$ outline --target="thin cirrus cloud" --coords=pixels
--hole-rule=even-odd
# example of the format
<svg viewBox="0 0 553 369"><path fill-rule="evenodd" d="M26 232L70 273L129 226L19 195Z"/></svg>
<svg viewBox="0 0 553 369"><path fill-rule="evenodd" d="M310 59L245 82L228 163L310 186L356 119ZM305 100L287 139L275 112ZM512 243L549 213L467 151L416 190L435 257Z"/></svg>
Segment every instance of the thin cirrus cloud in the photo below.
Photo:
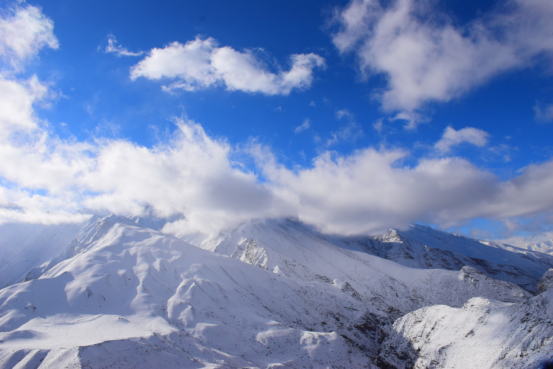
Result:
<svg viewBox="0 0 553 369"><path fill-rule="evenodd" d="M334 44L342 54L354 54L361 74L366 77L375 74L384 74L387 78L386 88L377 94L385 111L408 114L398 118L408 120L411 128L416 127L417 119L411 114L430 101L445 102L461 95L503 72L532 65L536 57L542 54L553 57L553 3L549 0L508 0L500 7L484 17L477 19L463 28L454 25L452 20L437 10L432 1L398 0L391 1L371 0L352 0L349 5L335 14L334 21L341 28L332 37Z"/></svg>
<svg viewBox="0 0 553 369"><path fill-rule="evenodd" d="M132 52L121 46L117 41L114 35L110 34L109 36L108 34L108 43L105 49L104 50L105 53L112 53L119 57L124 56L139 56L143 54L143 52L142 51L136 52Z"/></svg>
<svg viewBox="0 0 553 369"><path fill-rule="evenodd" d="M294 133L300 133L309 129L311 125L310 121L309 119L305 119L303 123L295 128Z"/></svg>
<svg viewBox="0 0 553 369"><path fill-rule="evenodd" d="M549 122L553 121L553 104L541 105L543 104L536 104L534 107L535 116L536 120L540 121L541 122Z"/></svg>
<svg viewBox="0 0 553 369"><path fill-rule="evenodd" d="M294 89L304 89L310 87L313 80L313 69L318 68L325 68L325 59L315 53L303 54L294 54L290 56L291 68L287 71L281 71L277 73L270 72L262 62L255 57L254 53L250 50L239 52L228 46L220 47L213 38L202 39L198 37L184 44L174 42L164 48L153 48L146 57L131 69L131 80L143 77L153 80L167 79L176 81L162 88L167 91L182 89L188 91L194 91L224 84L227 90L270 95L287 95Z"/></svg>
<svg viewBox="0 0 553 369"><path fill-rule="evenodd" d="M475 128L471 127L467 127L459 130L458 131L451 127L447 127L441 139L436 143L434 147L442 153L446 153L450 151L452 147L459 145L463 143L469 143L479 147L482 147L486 145L488 141L489 134L482 130Z"/></svg>
<svg viewBox="0 0 553 369"><path fill-rule="evenodd" d="M336 118L339 120L346 120L346 124L341 126L335 131L330 134L330 138L328 138L324 144L324 147L328 148L336 144L349 141L354 141L364 136L363 128L355 121L355 117L349 110L345 109L341 109L336 112Z"/></svg>
<svg viewBox="0 0 553 369"><path fill-rule="evenodd" d="M252 142L232 147L226 140L209 137L199 123L174 118L176 130L170 139L149 148L121 138L98 138L93 141L64 140L54 136L37 116L34 106L48 99L50 87L34 77L24 79L0 74L0 174L0 206L0 222L31 222L48 224L82 220L84 216L71 214L81 208L138 215L152 208L159 215L182 213L187 217L167 226L166 231L178 234L216 231L252 218L295 216L328 232L346 234L366 234L419 221L446 227L479 217L503 220L515 217L534 217L553 213L553 161L527 166L514 179L504 180L462 158L446 157L412 158L407 150L366 148L344 156L328 150L320 153L309 166L290 169L280 162L270 148ZM444 149L462 142L483 143L460 130L444 134ZM243 169L236 161L246 155L255 160L255 171ZM337 115L346 120L352 117L343 111ZM8 204L15 203L28 210L21 211ZM39 12L35 19L50 21ZM42 47L53 47L53 43L41 43Z"/></svg>

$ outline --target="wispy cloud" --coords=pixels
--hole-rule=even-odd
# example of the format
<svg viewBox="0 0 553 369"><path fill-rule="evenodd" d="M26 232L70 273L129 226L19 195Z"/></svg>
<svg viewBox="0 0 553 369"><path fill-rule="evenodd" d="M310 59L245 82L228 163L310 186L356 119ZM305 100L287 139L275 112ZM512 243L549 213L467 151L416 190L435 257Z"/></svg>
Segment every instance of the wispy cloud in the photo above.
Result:
<svg viewBox="0 0 553 369"><path fill-rule="evenodd" d="M132 52L121 46L117 41L114 35L110 34L109 36L108 34L108 44L104 50L107 53L113 53L117 55L118 57L125 56L139 56L143 54L143 52L142 51L136 52Z"/></svg>
<svg viewBox="0 0 553 369"><path fill-rule="evenodd" d="M313 69L325 67L325 59L313 53L305 54L295 54L290 56L291 68L287 71L272 73L255 56L253 50L237 51L230 47L219 47L216 41L212 38L202 39L198 37L194 40L183 44L175 42L161 49L155 48L150 51L147 57L134 66L131 71L131 79L142 77L154 80L164 79L173 79L177 81L163 88L167 91L182 89L188 91L193 91L223 84L227 90L236 90L251 93L262 93L268 95L287 95L294 89L302 89L310 87L313 79Z"/></svg>
<svg viewBox="0 0 553 369"><path fill-rule="evenodd" d="M342 142L354 141L364 136L363 128L356 122L353 114L347 109L341 109L336 112L336 118L339 120L343 120L347 121L347 123L339 127L339 129L331 133L331 137L325 142L324 147L329 148L329 147Z"/></svg>
<svg viewBox="0 0 553 369"><path fill-rule="evenodd" d="M303 123L295 128L294 133L300 133L309 129L311 125L310 126L310 121L309 119L305 119Z"/></svg>
<svg viewBox="0 0 553 369"><path fill-rule="evenodd" d="M553 104L537 104L534 106L535 118L535 119L541 122L548 122L553 121Z"/></svg>

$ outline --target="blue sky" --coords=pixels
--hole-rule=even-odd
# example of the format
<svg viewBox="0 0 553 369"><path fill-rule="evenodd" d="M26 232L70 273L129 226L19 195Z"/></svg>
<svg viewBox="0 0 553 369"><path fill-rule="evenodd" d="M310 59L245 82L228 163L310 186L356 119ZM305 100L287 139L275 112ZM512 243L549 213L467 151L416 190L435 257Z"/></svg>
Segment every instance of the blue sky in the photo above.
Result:
<svg viewBox="0 0 553 369"><path fill-rule="evenodd" d="M184 212L188 223L174 225L190 231L206 231L255 217L291 215L335 233L369 233L417 222L492 238L551 231L553 204L553 90L552 86L553 26L549 25L553 6L548 0L516 1L277 1L162 1L79 2L54 0L23 3L0 1L5 26L1 34L2 80L20 86L22 97L18 101L6 87L0 94L8 106L27 108L24 118L9 110L4 113L3 163L0 202L15 202L30 209L70 214L79 208L130 213L153 207L160 214ZM151 173L143 163L151 161Z"/></svg>

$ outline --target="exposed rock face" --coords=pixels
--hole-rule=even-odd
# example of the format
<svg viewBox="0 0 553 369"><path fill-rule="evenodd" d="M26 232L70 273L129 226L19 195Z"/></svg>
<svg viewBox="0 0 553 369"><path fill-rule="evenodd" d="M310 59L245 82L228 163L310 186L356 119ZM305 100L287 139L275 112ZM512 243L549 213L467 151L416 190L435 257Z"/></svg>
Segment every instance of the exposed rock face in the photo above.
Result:
<svg viewBox="0 0 553 369"><path fill-rule="evenodd" d="M540 294L548 290L553 288L553 269L549 269L542 277L538 283L536 291L537 294Z"/></svg>

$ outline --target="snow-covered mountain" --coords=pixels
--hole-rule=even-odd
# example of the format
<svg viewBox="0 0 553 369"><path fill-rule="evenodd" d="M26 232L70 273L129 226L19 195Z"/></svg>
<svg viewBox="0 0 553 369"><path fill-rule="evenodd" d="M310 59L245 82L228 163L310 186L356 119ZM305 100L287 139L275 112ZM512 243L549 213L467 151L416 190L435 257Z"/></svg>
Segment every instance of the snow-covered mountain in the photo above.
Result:
<svg viewBox="0 0 553 369"><path fill-rule="evenodd" d="M553 240L547 240L549 241L544 241L540 242L532 243L523 247L524 248L530 250L548 254L553 256Z"/></svg>
<svg viewBox="0 0 553 369"><path fill-rule="evenodd" d="M471 266L491 277L496 279L515 283L530 291L535 291L536 285L543 273L553 266L553 256L530 250L490 241L482 241L463 236L440 231L429 227L418 225L412 225L407 231L391 230L385 235L378 237L355 238L343 240L335 239L338 244L342 241L344 246L365 251L407 266L411 266L415 268L436 268L452 270L458 270L465 265Z"/></svg>
<svg viewBox="0 0 553 369"><path fill-rule="evenodd" d="M408 314L394 323L392 332L383 343L377 363L382 367L399 369L408 368L492 368L496 369L509 368L539 368L543 361L551 358L553 351L553 270L549 270L540 285L544 287L542 293L523 303L506 303L478 297L471 299L461 308L455 308L444 306L430 306Z"/></svg>
<svg viewBox="0 0 553 369"><path fill-rule="evenodd" d="M514 237L500 241L501 242L507 244L516 246L523 249L535 251L548 254L553 255L553 232L546 232L533 236L527 237L517 236L519 237Z"/></svg>
<svg viewBox="0 0 553 369"><path fill-rule="evenodd" d="M265 368L292 367L379 368L384 361L382 344L397 336L394 320L436 305L453 309L463 308L469 299L480 298L525 307L532 295L515 284L490 278L470 265L454 270L414 268L375 255L362 248L361 240L329 238L300 223L288 220L258 220L209 237L197 247L169 235L139 225L133 220L112 215L80 226L76 236L48 261L35 265L25 273L25 281L0 290L0 367L81 368L131 367L136 368L166 367L171 368L196 367L224 368L253 367ZM384 246L405 244L405 234L400 243L390 235L379 238L367 238ZM526 254L499 248L501 253ZM480 247L496 248L479 243ZM521 269L528 265L519 263Z"/></svg>
<svg viewBox="0 0 553 369"><path fill-rule="evenodd" d="M470 266L495 279L515 283L530 291L535 291L538 280L548 269L553 267L553 256L498 243L477 240L436 230L429 227L414 225L406 231L391 230L383 236L371 237L335 237L323 235L308 227L292 220L259 220L244 224L234 229L210 237L200 244L202 248L226 255L235 257L252 264L271 269L277 268L281 272L287 275L309 273L319 258L320 249L330 249L341 256L336 259L332 258L322 261L322 266L318 266L319 270L327 270L329 262L332 268L343 268L336 265L335 260L354 255L349 251L374 255L412 268L458 270L465 266Z"/></svg>

